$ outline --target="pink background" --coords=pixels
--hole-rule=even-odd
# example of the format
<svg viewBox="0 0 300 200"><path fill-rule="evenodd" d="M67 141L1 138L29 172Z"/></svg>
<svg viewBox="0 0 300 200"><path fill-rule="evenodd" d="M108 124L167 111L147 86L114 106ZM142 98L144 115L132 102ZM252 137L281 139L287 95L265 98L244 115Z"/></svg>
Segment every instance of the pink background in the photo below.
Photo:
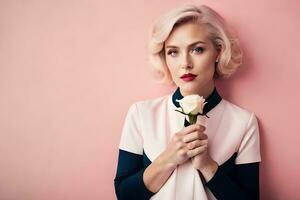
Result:
<svg viewBox="0 0 300 200"><path fill-rule="evenodd" d="M175 89L157 84L151 76L146 56L146 44L150 25L161 13L188 1L141 1L137 0L117 1L79 0L9 1L1 0L0 5L0 188L0 200L82 200L115 199L113 184L116 167L118 147L122 125L130 104L139 100L158 97L171 92ZM300 161L298 117L300 97L299 93L300 75L299 56L300 36L300 1L294 0L285 1L277 0L251 1L229 0L215 1L203 1L223 15L239 35L245 54L245 61L241 69L233 79L218 82L220 93L229 100L251 111L255 112L259 120L261 131L261 148L262 158L260 178L261 199L300 199Z"/></svg>

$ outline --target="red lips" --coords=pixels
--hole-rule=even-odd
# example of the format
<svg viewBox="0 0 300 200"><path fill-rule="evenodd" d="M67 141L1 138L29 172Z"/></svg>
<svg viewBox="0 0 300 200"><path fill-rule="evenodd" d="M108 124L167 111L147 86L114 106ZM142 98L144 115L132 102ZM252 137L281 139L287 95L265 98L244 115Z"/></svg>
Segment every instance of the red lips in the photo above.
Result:
<svg viewBox="0 0 300 200"><path fill-rule="evenodd" d="M185 74L179 78L188 78L193 77L193 78L197 76L197 75L191 73Z"/></svg>
<svg viewBox="0 0 300 200"><path fill-rule="evenodd" d="M184 75L180 77L183 81L188 82L193 81L197 75L190 73L186 74L184 74Z"/></svg>

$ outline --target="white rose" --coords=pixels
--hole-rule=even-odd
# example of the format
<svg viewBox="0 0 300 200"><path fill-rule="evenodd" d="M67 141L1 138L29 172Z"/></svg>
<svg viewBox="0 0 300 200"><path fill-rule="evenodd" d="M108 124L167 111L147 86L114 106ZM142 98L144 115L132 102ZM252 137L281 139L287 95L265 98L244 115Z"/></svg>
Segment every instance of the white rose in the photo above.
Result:
<svg viewBox="0 0 300 200"><path fill-rule="evenodd" d="M206 103L204 98L203 97L196 94L192 95L188 95L183 98L180 100L176 100L180 105L183 110L184 113L189 114L197 115L198 113L202 114L203 113L203 109Z"/></svg>

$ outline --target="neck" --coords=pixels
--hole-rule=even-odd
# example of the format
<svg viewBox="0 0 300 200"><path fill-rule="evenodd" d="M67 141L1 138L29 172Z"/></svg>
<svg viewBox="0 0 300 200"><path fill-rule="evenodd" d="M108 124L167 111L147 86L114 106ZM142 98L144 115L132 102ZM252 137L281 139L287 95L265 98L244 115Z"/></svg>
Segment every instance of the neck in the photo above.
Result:
<svg viewBox="0 0 300 200"><path fill-rule="evenodd" d="M195 93L201 96L203 96L203 98L207 99L207 98L213 91L215 87L215 85L213 81L212 83L208 84L203 87L199 88L199 90ZM183 96L191 95L193 93L187 92L185 91L180 89L180 92L182 95ZM195 94L194 92L193 94Z"/></svg>

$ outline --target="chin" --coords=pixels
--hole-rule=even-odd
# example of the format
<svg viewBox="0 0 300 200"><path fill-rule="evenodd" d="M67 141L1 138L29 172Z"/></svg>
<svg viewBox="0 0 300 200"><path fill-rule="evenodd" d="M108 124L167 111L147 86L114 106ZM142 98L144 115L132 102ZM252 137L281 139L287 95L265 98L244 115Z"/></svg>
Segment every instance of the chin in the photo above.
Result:
<svg viewBox="0 0 300 200"><path fill-rule="evenodd" d="M187 94L185 95L197 94L197 87L196 87L192 85L183 85L180 87L181 93Z"/></svg>

